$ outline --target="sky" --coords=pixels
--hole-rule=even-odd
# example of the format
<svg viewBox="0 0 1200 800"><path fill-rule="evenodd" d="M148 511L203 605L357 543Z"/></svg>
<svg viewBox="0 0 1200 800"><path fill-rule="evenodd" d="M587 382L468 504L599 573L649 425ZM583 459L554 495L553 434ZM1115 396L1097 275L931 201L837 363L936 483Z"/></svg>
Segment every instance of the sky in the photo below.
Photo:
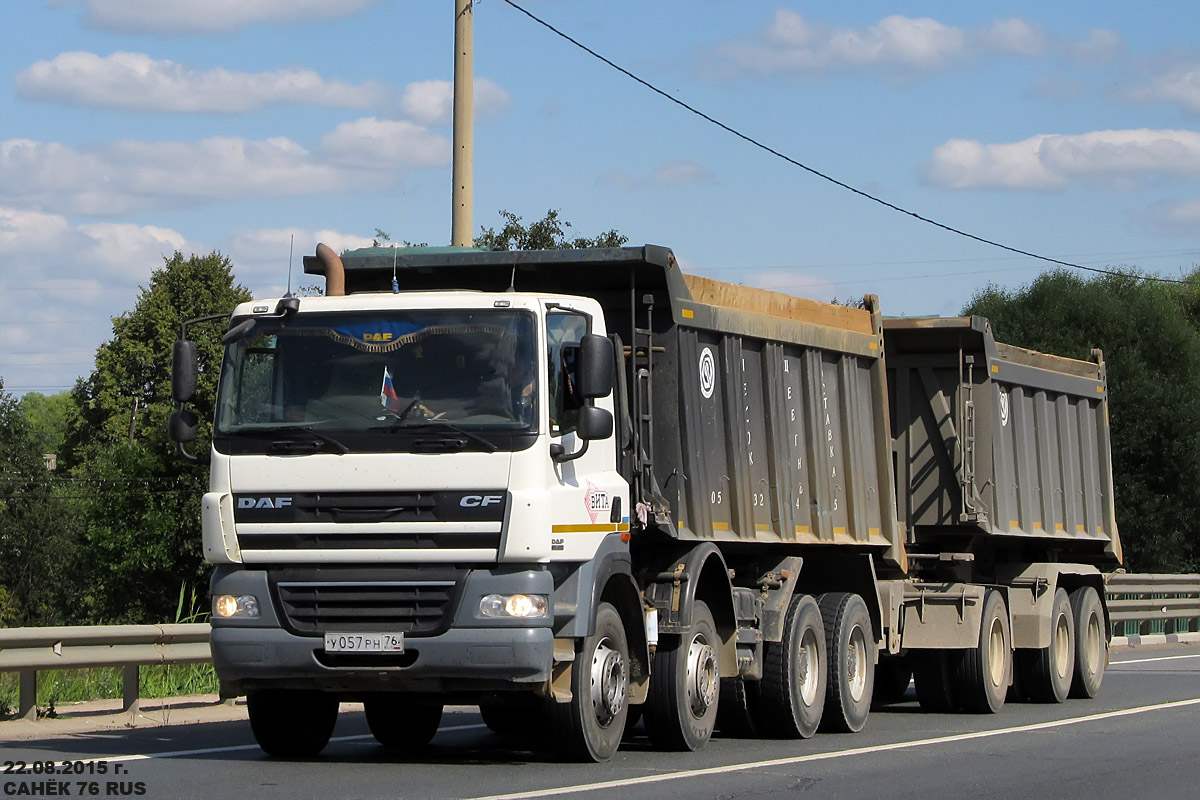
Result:
<svg viewBox="0 0 1200 800"><path fill-rule="evenodd" d="M299 261L321 240L339 250L369 244L377 227L397 241L449 244L454 0L2 0L0 23L0 377L10 393L63 391L90 372L96 347L112 334L111 318L132 308L150 273L175 251L230 256L237 280L260 297L278 296L288 288L289 242L295 245L293 285L308 283ZM924 217L1020 249L1092 267L1133 267L1170 278L1191 271L1200 256L1200 4L1171 0L1146 5L1090 2L759 2L755 0L516 0L521 6L672 96L808 167ZM474 226L500 227L502 208L533 222L554 208L585 237L615 228L635 243L669 245L689 272L827 301L878 293L885 315L955 315L988 284L1018 289L1052 266L946 232L841 188L741 140L627 78L499 0L482 0L474 6L475 82Z"/></svg>

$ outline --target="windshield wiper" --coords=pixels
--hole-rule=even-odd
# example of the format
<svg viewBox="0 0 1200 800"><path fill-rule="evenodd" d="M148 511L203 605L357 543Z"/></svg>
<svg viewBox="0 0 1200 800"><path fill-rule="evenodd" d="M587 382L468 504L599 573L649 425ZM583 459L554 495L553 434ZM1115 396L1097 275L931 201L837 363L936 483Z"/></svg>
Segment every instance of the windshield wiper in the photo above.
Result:
<svg viewBox="0 0 1200 800"><path fill-rule="evenodd" d="M289 435L298 434L306 434L308 438L299 440L293 439L278 440L273 442L269 448L273 451L291 451L312 450L319 449L321 443L327 445L340 455L350 452L350 448L340 441L309 426L279 429L270 432L274 435L283 434Z"/></svg>
<svg viewBox="0 0 1200 800"><path fill-rule="evenodd" d="M394 423L390 425L373 428L370 430L381 430L389 432L404 431L423 431L435 428L441 428L449 432L465 437L479 444L489 453L495 452L499 447L488 439L469 430L463 428L443 419L428 419L410 423L403 422L398 418Z"/></svg>

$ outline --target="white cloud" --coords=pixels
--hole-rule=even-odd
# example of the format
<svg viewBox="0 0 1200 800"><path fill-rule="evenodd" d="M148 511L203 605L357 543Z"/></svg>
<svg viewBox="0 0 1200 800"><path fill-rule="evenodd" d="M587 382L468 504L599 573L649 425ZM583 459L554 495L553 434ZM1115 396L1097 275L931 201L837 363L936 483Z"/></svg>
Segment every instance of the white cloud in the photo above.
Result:
<svg viewBox="0 0 1200 800"><path fill-rule="evenodd" d="M107 216L154 204L182 205L231 197L303 195L341 191L352 185L385 185L398 179L398 173L411 168L444 166L450 159L450 142L413 123L368 118L342 124L325 138L315 153L284 137L250 140L234 137L214 137L196 142L160 142L118 141L78 151L62 144L20 140L0 141L0 202L37 206L41 209Z"/></svg>
<svg viewBox="0 0 1200 800"><path fill-rule="evenodd" d="M1026 57L1040 56L1050 48L1050 38L1040 26L1018 18L997 20L988 27L970 30L948 25L928 17L915 18L891 14L873 25L857 28L827 26L811 22L795 11L779 8L753 41L726 42L712 52L716 65L734 73L813 72L857 68L890 67L912 72L940 71L979 54L997 53Z"/></svg>
<svg viewBox="0 0 1200 800"><path fill-rule="evenodd" d="M1108 63L1119 57L1124 51L1125 47L1123 38L1118 34L1112 31L1104 29L1091 29L1086 39L1070 46L1070 53L1075 60L1088 65L1096 65Z"/></svg>
<svg viewBox="0 0 1200 800"><path fill-rule="evenodd" d="M338 164L366 168L405 166L437 166L449 163L451 155L451 143L445 138L431 133L428 129L411 122L400 120L382 120L371 117L340 124L321 140L321 149L330 160Z"/></svg>
<svg viewBox="0 0 1200 800"><path fill-rule="evenodd" d="M378 0L74 0L84 7L86 23L93 27L120 32L149 33L196 33L207 34L235 30L259 23L347 17L375 4Z"/></svg>
<svg viewBox="0 0 1200 800"><path fill-rule="evenodd" d="M406 115L419 123L427 125L451 125L453 108L453 82L435 79L410 83L404 89L401 100L401 107ZM509 110L512 105L511 96L500 86L487 78L476 78L473 83L473 106L475 115L483 118L500 114Z"/></svg>
<svg viewBox="0 0 1200 800"><path fill-rule="evenodd" d="M1200 114L1200 64L1190 63L1175 66L1168 71L1154 78L1149 84L1131 89L1125 94L1129 99L1139 102L1157 102L1175 104L1189 113Z"/></svg>
<svg viewBox="0 0 1200 800"><path fill-rule="evenodd" d="M1021 142L1001 144L986 144L973 140L953 139L937 147L925 168L925 180L935 185L952 189L991 188L1034 190L1057 190L1077 180L1125 182L1152 175L1200 177L1200 133L1191 131L1135 129L1100 131L1076 135L1037 135Z"/></svg>
<svg viewBox="0 0 1200 800"><path fill-rule="evenodd" d="M1164 233L1194 237L1200 233L1200 198L1194 198L1186 200L1167 201L1154 205L1146 215L1147 221L1152 228Z"/></svg>
<svg viewBox="0 0 1200 800"><path fill-rule="evenodd" d="M387 94L381 86L371 83L357 85L339 81L327 81L314 71L306 69L288 69L259 73L234 72L220 68L200 71L169 60L152 58L141 53L119 52L103 57L89 52L65 52L49 61L38 61L15 77L14 88L23 99L138 111L197 112L235 113L258 110L269 106L288 103L351 108L363 108L381 102Z"/></svg>
<svg viewBox="0 0 1200 800"><path fill-rule="evenodd" d="M674 188L712 182L714 176L709 169L698 162L690 160L665 162L656 167L645 178L620 169L612 169L602 172L596 179L597 185L629 191L634 191L648 185L664 188Z"/></svg>
<svg viewBox="0 0 1200 800"><path fill-rule="evenodd" d="M662 164L652 172L652 181L657 185L667 187L677 187L710 182L713 177L711 172L700 163L693 161L676 161Z"/></svg>
<svg viewBox="0 0 1200 800"><path fill-rule="evenodd" d="M371 238L327 229L316 231L293 227L287 228L245 230L237 233L230 244L229 255L235 266L237 279L261 296L280 295L286 292L289 248L294 253L291 274L291 284L294 289L307 285L323 283L321 278L303 273L302 257L314 254L317 243L323 242L338 252L371 245Z"/></svg>
<svg viewBox="0 0 1200 800"><path fill-rule="evenodd" d="M203 248L172 229L128 224L74 224L65 216L0 205L0 333L5 344L0 352L0 371L7 390L40 389L48 392L71 386L77 376L89 373L96 346L111 334L111 317L132 306L138 285L148 282L151 272L176 250L204 252Z"/></svg>

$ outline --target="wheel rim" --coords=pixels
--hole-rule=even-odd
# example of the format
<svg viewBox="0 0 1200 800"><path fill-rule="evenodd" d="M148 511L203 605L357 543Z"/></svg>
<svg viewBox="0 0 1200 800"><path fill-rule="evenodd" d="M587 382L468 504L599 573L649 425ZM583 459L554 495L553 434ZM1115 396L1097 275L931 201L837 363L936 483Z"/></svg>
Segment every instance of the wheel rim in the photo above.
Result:
<svg viewBox="0 0 1200 800"><path fill-rule="evenodd" d="M1006 655L1007 645L1005 639L1004 630L1001 619L997 618L992 621L989 634L988 663L989 677L993 686L1000 686L1005 682L1006 674Z"/></svg>
<svg viewBox="0 0 1200 800"><path fill-rule="evenodd" d="M867 680L867 649L864 630L856 624L851 631L846 651L846 682L850 695L855 702L861 701L865 695Z"/></svg>
<svg viewBox="0 0 1200 800"><path fill-rule="evenodd" d="M819 679L819 662L818 645L815 632L811 628L804 631L799 648L797 662L797 682L800 696L805 706L812 706L817 699Z"/></svg>
<svg viewBox="0 0 1200 800"><path fill-rule="evenodd" d="M591 701L596 720L601 727L608 727L624 708L627 694L627 673L625 661L620 652L613 648L611 640L605 638L597 646L593 654L591 669Z"/></svg>
<svg viewBox="0 0 1200 800"><path fill-rule="evenodd" d="M1066 615L1060 615L1056 623L1054 641L1054 661L1056 673L1060 678L1064 678L1069 672L1073 655L1071 646L1069 625Z"/></svg>
<svg viewBox="0 0 1200 800"><path fill-rule="evenodd" d="M718 691L719 673L717 666L715 651L703 635L698 635L690 642L687 663L687 701L692 714L698 718L703 717L716 701Z"/></svg>
<svg viewBox="0 0 1200 800"><path fill-rule="evenodd" d="M1093 674L1098 672L1102 657L1102 640L1101 627L1098 614L1089 614L1087 622L1083 651L1088 672Z"/></svg>

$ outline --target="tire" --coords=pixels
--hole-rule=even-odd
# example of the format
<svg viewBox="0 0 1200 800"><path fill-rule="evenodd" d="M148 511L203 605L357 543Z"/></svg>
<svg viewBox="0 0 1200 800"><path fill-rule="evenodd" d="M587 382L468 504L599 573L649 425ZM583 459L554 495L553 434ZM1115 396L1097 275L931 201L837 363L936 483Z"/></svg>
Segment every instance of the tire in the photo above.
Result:
<svg viewBox="0 0 1200 800"><path fill-rule="evenodd" d="M492 731L500 736L523 737L531 737L541 735L545 729L546 708L545 701L541 698L531 694L521 694L514 697L492 702L480 702L479 708L484 724Z"/></svg>
<svg viewBox="0 0 1200 800"><path fill-rule="evenodd" d="M550 703L550 714L556 747L563 756L572 760L599 762L611 759L619 750L629 709L629 655L627 639L622 619L613 605L603 601L596 609L595 632L584 639L580 651L572 665L571 680L572 699L566 703Z"/></svg>
<svg viewBox="0 0 1200 800"><path fill-rule="evenodd" d="M722 736L732 738L755 738L759 733L754 717L755 701L753 695L757 693L758 686L757 682L748 682L742 677L722 679L718 707L716 729Z"/></svg>
<svg viewBox="0 0 1200 800"><path fill-rule="evenodd" d="M859 595L850 593L826 593L817 600L824 626L828 662L827 689L820 727L822 731L849 733L858 732L864 727L868 717L873 693L876 650L870 615L865 603Z"/></svg>
<svg viewBox="0 0 1200 800"><path fill-rule="evenodd" d="M1021 677L1022 692L1031 702L1046 703L1062 703L1067 698L1073 681L1076 657L1075 624L1069 597L1065 589L1059 587L1055 593L1051 617L1051 641L1049 647L1021 651L1018 660Z"/></svg>
<svg viewBox="0 0 1200 800"><path fill-rule="evenodd" d="M961 652L955 672L954 692L959 696L963 710L973 713L996 713L1004 706L1013 670L1013 654L1010 624L1006 606L1001 593L995 590L988 590L985 595L978 647Z"/></svg>
<svg viewBox="0 0 1200 800"><path fill-rule="evenodd" d="M329 741L337 720L339 704L335 697L318 691L286 690L256 690L247 695L248 716L255 739L264 752L274 757L312 757L320 753Z"/></svg>
<svg viewBox="0 0 1200 800"><path fill-rule="evenodd" d="M368 696L364 701L365 716L370 731L379 744L389 749L418 748L428 745L438 731L444 706L439 702L429 702L416 696L396 693L380 693Z"/></svg>
<svg viewBox="0 0 1200 800"><path fill-rule="evenodd" d="M1105 617L1098 593L1093 587L1084 586L1074 590L1069 596L1076 636L1075 671L1069 694L1071 698L1090 699L1096 696L1100 688L1108 660L1108 641L1105 628Z"/></svg>
<svg viewBox="0 0 1200 800"><path fill-rule="evenodd" d="M702 750L715 730L721 685L719 663L719 641L711 612L705 602L697 600L693 609L691 626L683 636L663 637L654 657L649 694L644 710L645 726L652 742L657 749L682 751Z"/></svg>
<svg viewBox="0 0 1200 800"><path fill-rule="evenodd" d="M765 642L763 672L755 708L755 719L762 733L777 738L809 738L817 731L825 706L827 671L826 637L819 606L810 595L793 597L786 616L782 642Z"/></svg>
<svg viewBox="0 0 1200 800"><path fill-rule="evenodd" d="M961 705L956 692L950 664L962 658L961 651L953 650L929 650L919 652L913 655L913 675L919 706L928 713L957 713L960 709Z"/></svg>
<svg viewBox="0 0 1200 800"><path fill-rule="evenodd" d="M874 684L871 703L873 709L901 702L904 700L913 677L913 670L910 662L907 658L899 657L884 657L875 665Z"/></svg>

